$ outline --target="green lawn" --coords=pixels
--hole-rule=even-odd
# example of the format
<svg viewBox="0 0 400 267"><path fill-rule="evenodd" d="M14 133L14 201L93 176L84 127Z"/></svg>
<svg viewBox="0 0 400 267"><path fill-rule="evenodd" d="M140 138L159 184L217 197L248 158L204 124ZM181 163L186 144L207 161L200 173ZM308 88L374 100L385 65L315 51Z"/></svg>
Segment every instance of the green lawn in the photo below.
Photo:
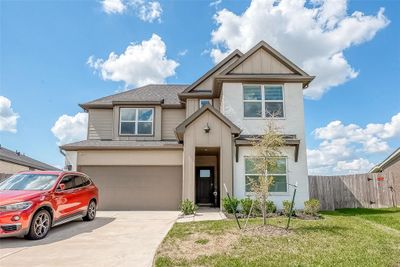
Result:
<svg viewBox="0 0 400 267"><path fill-rule="evenodd" d="M400 266L400 209L344 209L333 212L323 212L324 219L315 221L293 220L292 231L281 235L249 235L239 231L234 220L182 223L176 223L170 231L160 247L155 260L155 266L314 266ZM285 227L286 218L279 217L267 220L269 224L279 227ZM261 219L252 219L250 227L261 224Z"/></svg>

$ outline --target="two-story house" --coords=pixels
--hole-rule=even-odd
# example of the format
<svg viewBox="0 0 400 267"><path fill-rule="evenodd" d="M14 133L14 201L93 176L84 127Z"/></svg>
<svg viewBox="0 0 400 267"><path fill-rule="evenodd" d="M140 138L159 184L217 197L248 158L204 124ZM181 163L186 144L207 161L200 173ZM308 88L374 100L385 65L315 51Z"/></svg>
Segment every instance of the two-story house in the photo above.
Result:
<svg viewBox="0 0 400 267"><path fill-rule="evenodd" d="M274 114L272 119L284 135L286 142L282 157L277 158L278 168L269 172L276 179L271 189L271 198L280 208L283 200L290 199L293 188L287 185L298 183L296 208L301 208L309 196L304 122L303 91L314 78L306 73L266 43L261 42L244 54L236 50L192 84L188 85L150 85L108 96L80 105L89 115L87 140L61 146L66 154L66 161L71 169L84 172L91 176L100 189L100 210L176 210L183 199L193 200L199 205L220 205L222 198L226 196L225 188L237 198L244 198L250 193L249 179L258 175L252 169L252 163L255 159L250 139L263 133L268 119Z"/></svg>

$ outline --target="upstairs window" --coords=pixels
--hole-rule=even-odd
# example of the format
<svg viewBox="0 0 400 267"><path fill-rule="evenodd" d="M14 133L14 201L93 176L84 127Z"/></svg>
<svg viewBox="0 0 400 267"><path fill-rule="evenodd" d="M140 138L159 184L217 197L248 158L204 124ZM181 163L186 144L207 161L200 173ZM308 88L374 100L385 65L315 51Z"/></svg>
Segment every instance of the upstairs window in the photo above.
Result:
<svg viewBox="0 0 400 267"><path fill-rule="evenodd" d="M283 87L280 85L243 85L244 118L262 118L273 117L280 118L284 117L284 104Z"/></svg>
<svg viewBox="0 0 400 267"><path fill-rule="evenodd" d="M120 108L120 135L153 135L153 122L154 108Z"/></svg>
<svg viewBox="0 0 400 267"><path fill-rule="evenodd" d="M273 177L273 183L268 190L271 192L287 192L287 161L285 157L278 157L274 159L274 163L267 167L267 177ZM245 157L245 184L246 192L251 192L251 185L253 181L257 181L261 175L257 170L256 165L257 157Z"/></svg>
<svg viewBox="0 0 400 267"><path fill-rule="evenodd" d="M201 108L206 105L208 104L212 105L212 99L200 99L199 102L199 108Z"/></svg>

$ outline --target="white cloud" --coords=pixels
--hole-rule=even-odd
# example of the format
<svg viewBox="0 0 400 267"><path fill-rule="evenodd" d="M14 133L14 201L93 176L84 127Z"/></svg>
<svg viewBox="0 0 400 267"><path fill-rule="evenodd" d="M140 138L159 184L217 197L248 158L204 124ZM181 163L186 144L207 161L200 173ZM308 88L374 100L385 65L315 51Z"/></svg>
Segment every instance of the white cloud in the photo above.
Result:
<svg viewBox="0 0 400 267"><path fill-rule="evenodd" d="M215 47L209 52L216 63L234 49L239 49L245 52L259 41L263 39L310 74L317 76L305 93L310 98L317 99L330 89L356 77L358 73L348 62L343 53L347 48L363 43L372 39L378 31L386 27L390 21L384 16L384 8L380 9L376 15L365 15L361 12L357 11L347 15L347 0L332 1L322 0L315 0L311 2L292 0L253 0L247 10L240 14L236 14L226 9L217 12L214 18L218 27L213 31L211 41Z"/></svg>
<svg viewBox="0 0 400 267"><path fill-rule="evenodd" d="M161 22L161 16L163 11L161 5L158 1L138 0L103 0L102 3L103 10L108 14L120 14L126 12L130 8L132 8L136 14L138 18L144 21L148 22L152 22L156 21Z"/></svg>
<svg viewBox="0 0 400 267"><path fill-rule="evenodd" d="M139 44L130 44L123 53L119 55L112 51L107 59L97 59L93 56L89 57L87 64L96 70L100 72L101 77L105 80L118 81L123 81L127 86L129 85L140 86L152 83L164 83L166 78L170 77L175 75L175 69L180 65L175 61L166 57L166 45L158 35L155 34L148 40L143 41Z"/></svg>
<svg viewBox="0 0 400 267"><path fill-rule="evenodd" d="M60 116L51 129L52 132L59 141L58 144L61 145L86 139L87 135L87 128L88 118L87 113L78 113L74 116L64 115Z"/></svg>
<svg viewBox="0 0 400 267"><path fill-rule="evenodd" d="M131 4L135 7L137 15L141 20L148 22L152 22L156 21L161 22L161 15L163 11L161 5L158 1L133 0L131 2Z"/></svg>
<svg viewBox="0 0 400 267"><path fill-rule="evenodd" d="M184 49L184 50L178 52L178 56L182 56L181 57L186 55L188 53L188 49Z"/></svg>
<svg viewBox="0 0 400 267"><path fill-rule="evenodd" d="M314 137L322 141L316 149L307 149L309 173L320 174L318 173L327 174L359 172L367 171L374 165L364 158L376 153L386 152L390 149L387 141L391 139L400 137L400 112L392 117L390 121L385 123L379 124L373 123L367 124L364 128L354 124L345 125L340 121L333 121L329 123L324 127L318 128L313 131Z"/></svg>
<svg viewBox="0 0 400 267"><path fill-rule="evenodd" d="M11 106L11 101L7 98L3 96L0 96L0 131L6 131L14 133L18 132L16 128L17 124L17 120L20 116L15 112L13 110Z"/></svg>
<svg viewBox="0 0 400 267"><path fill-rule="evenodd" d="M217 10L218 6L222 3L222 0L213 0L215 1L211 1L209 5L211 7L215 7Z"/></svg>
<svg viewBox="0 0 400 267"><path fill-rule="evenodd" d="M104 0L100 3L102 3L103 10L108 14L117 13L123 13L126 9L126 5L120 0Z"/></svg>
<svg viewBox="0 0 400 267"><path fill-rule="evenodd" d="M366 172L370 170L374 165L373 163L369 162L369 160L361 158L357 159L355 159L351 161L338 161L334 170L338 172L345 173L355 173Z"/></svg>

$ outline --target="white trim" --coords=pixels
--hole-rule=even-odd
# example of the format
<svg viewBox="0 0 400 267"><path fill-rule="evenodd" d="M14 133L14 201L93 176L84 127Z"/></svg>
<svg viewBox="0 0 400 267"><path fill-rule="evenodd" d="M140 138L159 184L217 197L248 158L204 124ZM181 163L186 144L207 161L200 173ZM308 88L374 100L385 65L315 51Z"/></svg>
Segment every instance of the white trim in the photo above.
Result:
<svg viewBox="0 0 400 267"><path fill-rule="evenodd" d="M154 132L154 120L155 112L154 108L150 107L120 107L119 110L119 135L122 136L153 136ZM135 133L131 134L125 134L121 133L121 123L123 122L131 122L135 123ZM151 122L151 133L149 134L139 134L138 131L138 126L140 122ZM135 120L122 120L122 114L121 109L128 109L135 110ZM139 110L143 110L144 109L148 109L152 110L152 113L151 120L147 121L140 121L139 118Z"/></svg>
<svg viewBox="0 0 400 267"><path fill-rule="evenodd" d="M243 113L242 115L244 120L256 120L267 119L282 120L286 119L285 91L285 87L284 84L242 84L242 97ZM261 102L261 113L262 113L260 117L246 117L244 113L245 112L244 105L245 102L252 102L257 103ZM270 117L266 116L266 102L277 103L282 103L282 104L283 110L282 108L283 116L281 117ZM244 97L244 87L247 86L259 86L261 91L261 100L245 100ZM265 97L265 88L268 87L275 87L277 86L281 87L282 91L282 100L266 100Z"/></svg>

